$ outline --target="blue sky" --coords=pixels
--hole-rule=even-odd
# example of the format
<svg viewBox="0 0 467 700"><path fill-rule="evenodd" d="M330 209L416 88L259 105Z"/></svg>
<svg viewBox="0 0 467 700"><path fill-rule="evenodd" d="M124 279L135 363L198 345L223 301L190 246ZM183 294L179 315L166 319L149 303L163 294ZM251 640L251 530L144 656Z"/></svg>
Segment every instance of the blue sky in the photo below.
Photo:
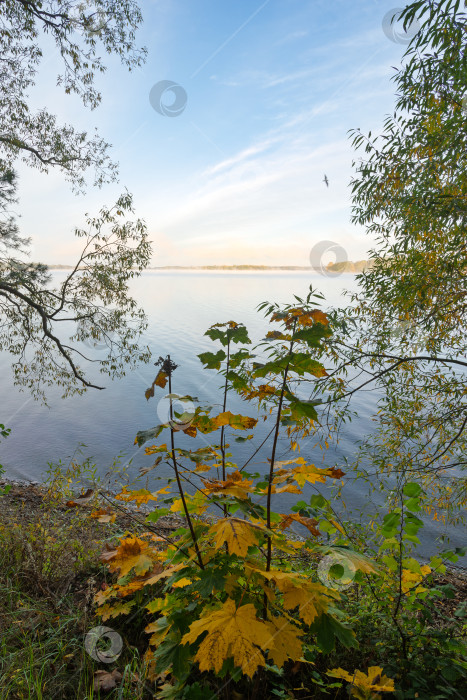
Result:
<svg viewBox="0 0 467 700"><path fill-rule="evenodd" d="M76 198L58 173L46 176L19 167L22 231L33 238L34 258L51 263L72 263L80 244L73 238L73 227L82 223L85 212L96 213L102 204L111 204L125 186L134 194L137 214L146 220L154 248L153 265L252 264L308 265L311 248L321 240L331 240L345 248L349 259L363 259L371 243L362 230L350 224L350 183L353 153L347 131L356 127L377 132L394 104L393 67L399 64L406 46L389 40L381 28L384 15L397 6L392 0L234 0L143 0L144 23L137 38L149 51L146 65L130 74L112 58L107 73L97 80L103 94L103 104L93 112L86 111L75 97L63 95L54 85L59 66L56 51L45 46L43 71L31 98L36 107L49 106L62 120L88 130L97 129L112 146L112 155L120 163L120 182ZM163 116L149 104L150 89L164 79L180 84L186 94L186 108L176 117ZM173 95L165 92L161 100L168 106ZM322 181L325 172L329 179L329 189Z"/></svg>

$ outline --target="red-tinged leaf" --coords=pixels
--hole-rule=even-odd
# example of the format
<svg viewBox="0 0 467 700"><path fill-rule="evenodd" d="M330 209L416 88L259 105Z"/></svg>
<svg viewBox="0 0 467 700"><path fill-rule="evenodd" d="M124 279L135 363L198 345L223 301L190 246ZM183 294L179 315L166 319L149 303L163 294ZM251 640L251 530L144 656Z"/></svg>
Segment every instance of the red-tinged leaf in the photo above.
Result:
<svg viewBox="0 0 467 700"><path fill-rule="evenodd" d="M329 475L333 478L338 479L344 476L346 472L344 472L338 468L334 467L333 467L328 470L329 471Z"/></svg>
<svg viewBox="0 0 467 700"><path fill-rule="evenodd" d="M285 514L281 515L281 520L279 524L280 529L284 530L289 527L293 522L297 522L305 526L310 532L313 536L317 537L321 534L315 526L318 525L318 521L313 518L305 517L295 513L293 514Z"/></svg>
<svg viewBox="0 0 467 700"><path fill-rule="evenodd" d="M273 386L268 384L262 384L255 388L244 393L246 400L251 400L257 398L261 401L265 400L269 396L280 395L280 390Z"/></svg>
<svg viewBox="0 0 467 700"><path fill-rule="evenodd" d="M184 434L189 436L192 437L196 437L197 431L196 427L190 425L184 429L183 430Z"/></svg>
<svg viewBox="0 0 467 700"><path fill-rule="evenodd" d="M145 396L148 401L150 398L154 397L155 386L158 386L162 388L165 388L167 381L168 376L167 373L160 369L154 381L151 386L145 392Z"/></svg>
<svg viewBox="0 0 467 700"><path fill-rule="evenodd" d="M168 377L167 373L161 370L160 370L155 380L155 385L160 386L158 387L165 388L165 385L166 387Z"/></svg>
<svg viewBox="0 0 467 700"><path fill-rule="evenodd" d="M310 315L313 319L315 322L320 323L324 325L328 325L329 322L327 317L326 314L321 311L317 309L310 313Z"/></svg>

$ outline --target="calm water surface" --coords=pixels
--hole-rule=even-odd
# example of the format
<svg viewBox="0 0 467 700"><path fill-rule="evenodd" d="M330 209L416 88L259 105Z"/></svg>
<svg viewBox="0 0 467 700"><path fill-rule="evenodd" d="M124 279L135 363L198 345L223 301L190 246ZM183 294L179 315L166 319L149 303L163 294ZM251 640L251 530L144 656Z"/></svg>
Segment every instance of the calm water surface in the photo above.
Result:
<svg viewBox="0 0 467 700"><path fill-rule="evenodd" d="M192 395L209 404L219 403L221 378L214 371L204 371L196 354L216 347L203 333L213 323L233 320L246 324L253 342L259 341L269 328L267 321L254 309L262 301L294 303L294 294L305 297L311 284L326 296L324 307L346 304L342 291L356 289L354 275L345 274L331 278L307 272L147 272L134 283L134 294L149 316L149 325L144 340L155 356L170 354L179 367L174 376L173 392ZM163 391L147 402L143 393L154 378L156 371L152 364L142 367L121 380L112 381L96 375L97 383L105 382L105 391L92 390L82 396L59 401L60 392L49 392L50 408L42 406L12 385L8 355L0 357L2 388L0 421L12 429L11 436L0 444L0 458L10 478L41 480L49 462L65 461L83 443L82 455L93 459L101 473L106 472L116 456L123 454L122 462L134 476L141 466L150 466L152 460L133 444L137 430L150 428L166 419L167 402L160 401ZM370 432L377 399L376 393L365 393L354 400L353 410L359 414L343 432L336 450L325 455L328 464L336 463L342 455L353 456L359 439ZM348 511L365 508L371 513L378 498L374 493L371 497L361 482L354 483L348 474L343 493ZM230 441L235 460L241 466L267 435L268 424L260 424L255 439L244 445ZM442 526L429 521L425 530L424 549L431 549L434 538L442 534ZM261 450L247 469L252 471L266 472L268 450ZM229 410L254 416L253 406L247 406L237 397L231 397ZM323 456L310 439L303 447L302 454L320 464ZM283 512L292 505L296 497L290 494L283 494L277 508ZM461 545L465 533L457 529L452 544ZM284 440L278 458L287 459L289 452ZM169 477L169 468L160 465L157 476ZM185 437L180 446L193 448L194 442ZM55 275L59 280L66 273L56 270ZM303 493L309 498L312 492L310 487Z"/></svg>

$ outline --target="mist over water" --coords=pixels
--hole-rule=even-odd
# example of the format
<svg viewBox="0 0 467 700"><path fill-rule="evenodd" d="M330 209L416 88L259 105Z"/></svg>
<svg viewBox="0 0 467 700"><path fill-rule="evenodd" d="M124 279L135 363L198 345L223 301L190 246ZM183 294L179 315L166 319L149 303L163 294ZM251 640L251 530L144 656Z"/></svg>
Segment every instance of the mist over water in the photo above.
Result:
<svg viewBox="0 0 467 700"><path fill-rule="evenodd" d="M356 291L355 277L351 273L328 277L309 272L148 271L132 283L135 296L148 315L149 325L142 342L151 348L153 359L169 354L179 366L174 374L173 391L180 394L189 394L210 405L221 404L221 378L215 371L204 370L196 354L218 347L203 333L214 323L233 320L245 324L253 344L262 339L270 326L256 308L263 301L293 304L295 295L305 297L311 285L325 296L321 308L347 305L343 290ZM82 458L89 457L96 463L99 473L104 474L120 454L131 476L136 476L140 467L150 467L153 459L133 444L137 431L150 428L166 420L166 408L161 400L166 392L157 388L155 398L146 401L144 394L158 372L152 363L141 367L121 380L113 381L96 373L90 377L106 387L104 391L91 390L84 395L62 400L60 390L49 391L48 398L50 407L43 406L12 385L9 355L2 354L0 358L0 368L2 380L0 421L12 429L11 436L0 444L0 462L5 466L9 479L41 480L49 462L67 462L82 444ZM343 455L352 460L358 441L372 431L372 416L377 411L377 392L356 393L351 408L357 415L341 432L338 446L322 452L311 437L303 443L301 455L321 466L341 464ZM370 514L379 500L378 494L369 495L367 486L347 472L342 493L348 512L364 509ZM230 440L231 459L241 467L268 434L272 423L259 421L253 440L243 444ZM308 500L315 489L310 485L304 488L304 495L282 494L273 506L284 513L299 499ZM443 525L429 520L423 531L422 553L433 549L433 539L443 533ZM229 397L228 410L255 417L255 409L232 393ZM270 449L262 448L248 466L248 471L265 473ZM199 435L197 442L185 436L177 436L177 445L186 448L200 447L208 436ZM288 441L282 439L276 460L291 458ZM150 477L172 477L171 470L161 463ZM454 534L452 545L460 546L465 538L460 527ZM149 481L149 488L160 488L161 482ZM65 271L54 271L56 280L63 278ZM330 491L323 486L320 490L325 494Z"/></svg>

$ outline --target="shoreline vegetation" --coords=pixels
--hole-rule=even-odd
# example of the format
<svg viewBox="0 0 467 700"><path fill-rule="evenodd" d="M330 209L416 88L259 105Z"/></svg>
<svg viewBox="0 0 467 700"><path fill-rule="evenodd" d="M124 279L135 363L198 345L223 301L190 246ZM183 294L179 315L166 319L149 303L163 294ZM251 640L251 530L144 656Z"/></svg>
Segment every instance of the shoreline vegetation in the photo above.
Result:
<svg viewBox="0 0 467 700"><path fill-rule="evenodd" d="M158 266L145 268L150 271L181 270L190 270L237 271L306 271L342 273L344 272L349 273L358 274L372 268L372 261L368 260L360 260L358 261L346 261L329 263L325 266L318 267L314 266L276 266L245 264L237 265L211 265L189 266ZM56 264L52 264L47 266L50 270L75 269L71 266Z"/></svg>
<svg viewBox="0 0 467 700"><path fill-rule="evenodd" d="M37 698L66 697L85 697L90 698L115 697L113 692L120 688L122 698L166 697L163 686L153 695L144 673L147 635L141 630L149 620L147 611L134 612L129 620L119 618L103 619L104 629L111 629L111 645L124 640L111 666L107 660L105 647L96 647L96 654L88 654L90 629L99 630L95 612L95 598L107 594L115 577L107 572L103 565L124 534L136 537L135 542L162 540L175 542L185 520L180 514L172 513L159 519L156 525L147 525L147 507L128 503L110 520L98 515L95 499L74 508L66 502L66 492L56 492L52 485L14 482L7 498L0 499L1 577L0 627L5 630L3 642L6 653L3 664L5 697L26 698L18 689L23 686L35 688ZM467 572L450 565L444 573L434 574L430 585L450 593L432 601L434 622L432 633L443 636L467 596ZM374 650L371 640L363 644L359 654L339 646L328 658L318 655L314 658L315 698L326 696L326 675L329 662L345 666L348 661L374 663ZM363 612L369 602L357 585L346 592L347 603L359 611L361 628L374 638L375 631ZM312 559L297 559L297 553L291 555L296 567L306 569L314 563ZM338 697L342 697L340 682L333 687ZM305 660L297 665L296 673L306 664ZM125 596L118 604L129 605ZM24 677L23 682L17 673L20 667ZM390 643L387 663L391 664ZM366 694L368 698L378 698L376 694ZM295 697L311 697L301 694Z"/></svg>

